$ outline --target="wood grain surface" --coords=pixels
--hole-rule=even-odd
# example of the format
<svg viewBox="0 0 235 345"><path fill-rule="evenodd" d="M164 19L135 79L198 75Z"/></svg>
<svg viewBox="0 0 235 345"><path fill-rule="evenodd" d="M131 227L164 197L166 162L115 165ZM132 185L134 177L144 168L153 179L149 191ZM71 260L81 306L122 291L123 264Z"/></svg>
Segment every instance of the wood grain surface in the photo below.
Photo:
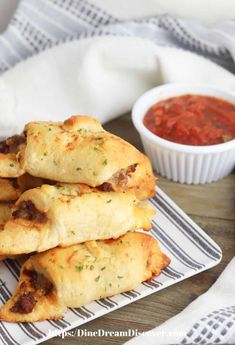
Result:
<svg viewBox="0 0 235 345"><path fill-rule="evenodd" d="M78 328L84 330L95 331L99 329L103 329L109 331L127 331L130 329L141 331L147 331L160 324L181 311L198 296L206 291L215 281L219 275L234 255L235 251L235 173L217 182L205 185L185 185L172 182L159 176L158 184L167 195L171 198L200 226L208 233L211 238L220 246L223 252L223 257L221 263L215 267L205 272L200 273L190 278L110 313L104 316L89 322ZM68 336L63 339L56 337L45 342L46 345L113 345L121 345L131 337L88 337ZM127 140L141 150L142 150L141 142L138 134L131 123L130 115L125 115L112 121L105 126L106 129L114 133Z"/></svg>

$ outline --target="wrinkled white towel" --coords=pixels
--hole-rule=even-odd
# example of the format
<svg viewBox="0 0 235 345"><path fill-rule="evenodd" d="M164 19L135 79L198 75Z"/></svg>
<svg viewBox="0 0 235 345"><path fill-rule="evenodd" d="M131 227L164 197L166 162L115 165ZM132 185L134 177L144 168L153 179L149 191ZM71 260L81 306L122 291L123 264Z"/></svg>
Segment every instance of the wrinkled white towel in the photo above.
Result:
<svg viewBox="0 0 235 345"><path fill-rule="evenodd" d="M72 114L84 113L94 115L104 122L130 110L137 97L151 87L168 82L207 82L235 93L235 76L209 61L186 51L181 48L186 48L213 59L222 64L231 63L235 45L234 40L235 22L228 21L217 24L210 28L188 19L175 18L169 15L155 15L154 7L158 5L155 0L149 0L148 5L142 0L133 9L133 1L95 0L22 0L19 7L8 28L0 37L0 71L9 70L0 76L0 137L4 137L21 131L27 121L38 119L62 120ZM226 0L225 8L229 9L229 18L232 18L233 8L233 0ZM213 8L213 18L216 19L220 13L217 2ZM179 5L183 3L187 8L185 0L177 0ZM145 17L141 20L141 11ZM133 19L134 14L139 20ZM224 16L222 10L220 19Z"/></svg>
<svg viewBox="0 0 235 345"><path fill-rule="evenodd" d="M26 58L63 42L81 38L107 35L141 37L152 41L160 45L187 49L210 58L234 72L235 48L235 22L228 19L235 19L235 8L233 0L224 0L221 8L221 0L213 0L213 6L202 0L176 0L170 5L170 0L146 0L118 0L21 0L18 8L5 32L0 37L0 72L5 71ZM211 14L206 19L214 21L214 25L203 25L199 20L195 20L201 12L199 18L204 18L207 11Z"/></svg>
<svg viewBox="0 0 235 345"><path fill-rule="evenodd" d="M147 90L159 84L171 82L206 82L235 93L235 76L229 72L209 61L192 53L177 49L158 46L151 42L140 38L122 37L112 37L96 37L72 41L47 50L18 64L0 77L0 138L21 131L25 122L35 119L42 119L61 120L72 114L90 114L95 116L103 122L107 121L130 110L137 97Z"/></svg>
<svg viewBox="0 0 235 345"><path fill-rule="evenodd" d="M133 345L159 345L182 344L224 344L235 344L235 257L228 265L217 280L207 292L200 296L180 313L144 335L132 339L124 344Z"/></svg>

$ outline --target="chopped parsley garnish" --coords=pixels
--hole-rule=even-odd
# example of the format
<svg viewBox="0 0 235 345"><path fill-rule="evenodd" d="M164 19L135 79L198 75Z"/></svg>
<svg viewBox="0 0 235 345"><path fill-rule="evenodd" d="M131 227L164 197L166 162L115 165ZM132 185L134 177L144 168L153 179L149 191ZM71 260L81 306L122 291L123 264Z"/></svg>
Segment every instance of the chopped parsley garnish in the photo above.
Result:
<svg viewBox="0 0 235 345"><path fill-rule="evenodd" d="M87 129L83 128L81 128L76 131L80 134L82 134L87 132Z"/></svg>
<svg viewBox="0 0 235 345"><path fill-rule="evenodd" d="M96 282L98 282L100 278L100 276L97 276L95 279Z"/></svg>
<svg viewBox="0 0 235 345"><path fill-rule="evenodd" d="M53 161L54 165L57 165L58 164L55 159Z"/></svg>
<svg viewBox="0 0 235 345"><path fill-rule="evenodd" d="M81 272L83 269L84 268L82 264L78 264L80 265L76 265L75 267L78 272Z"/></svg>
<svg viewBox="0 0 235 345"><path fill-rule="evenodd" d="M49 128L48 127L48 131L51 131L53 129Z"/></svg>
<svg viewBox="0 0 235 345"><path fill-rule="evenodd" d="M96 172L93 171L93 176L97 176Z"/></svg>
<svg viewBox="0 0 235 345"><path fill-rule="evenodd" d="M90 270L93 270L94 268L94 266L92 264L90 267Z"/></svg>
<svg viewBox="0 0 235 345"><path fill-rule="evenodd" d="M101 268L101 272L102 271L107 268L105 266Z"/></svg>
<svg viewBox="0 0 235 345"><path fill-rule="evenodd" d="M122 279L124 277L122 276L117 276L118 279Z"/></svg>
<svg viewBox="0 0 235 345"><path fill-rule="evenodd" d="M108 164L108 160L106 158L103 162L103 165L107 166L106 165Z"/></svg>
<svg viewBox="0 0 235 345"><path fill-rule="evenodd" d="M75 231L73 230L69 232L72 234L75 235Z"/></svg>
<svg viewBox="0 0 235 345"><path fill-rule="evenodd" d="M113 199L109 199L106 203L110 203L112 200Z"/></svg>
<svg viewBox="0 0 235 345"><path fill-rule="evenodd" d="M64 269L64 266L60 265L59 264L59 268Z"/></svg>
<svg viewBox="0 0 235 345"><path fill-rule="evenodd" d="M14 164L12 163L9 164L10 167L14 167Z"/></svg>
<svg viewBox="0 0 235 345"><path fill-rule="evenodd" d="M47 156L47 152L44 152L43 155L46 156Z"/></svg>
<svg viewBox="0 0 235 345"><path fill-rule="evenodd" d="M83 170L79 167L77 167L76 170L78 171Z"/></svg>

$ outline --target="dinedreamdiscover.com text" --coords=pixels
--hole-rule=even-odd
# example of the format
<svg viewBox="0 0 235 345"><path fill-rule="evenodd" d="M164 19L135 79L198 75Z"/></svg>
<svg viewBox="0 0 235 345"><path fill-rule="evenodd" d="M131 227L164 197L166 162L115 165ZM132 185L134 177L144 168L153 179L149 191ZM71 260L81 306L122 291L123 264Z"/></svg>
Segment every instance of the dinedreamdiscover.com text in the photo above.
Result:
<svg viewBox="0 0 235 345"><path fill-rule="evenodd" d="M47 334L49 338L58 336L62 338L69 337L135 337L140 335L151 336L159 337L160 336L169 336L167 337L181 336L183 337L187 334L184 332L173 331L171 332L164 332L162 331L158 332L150 331L146 332L142 332L137 329L130 329L123 331L118 330L120 331L115 330L113 331L101 329L94 330L80 329L79 328L75 329L66 331L53 330L49 330Z"/></svg>

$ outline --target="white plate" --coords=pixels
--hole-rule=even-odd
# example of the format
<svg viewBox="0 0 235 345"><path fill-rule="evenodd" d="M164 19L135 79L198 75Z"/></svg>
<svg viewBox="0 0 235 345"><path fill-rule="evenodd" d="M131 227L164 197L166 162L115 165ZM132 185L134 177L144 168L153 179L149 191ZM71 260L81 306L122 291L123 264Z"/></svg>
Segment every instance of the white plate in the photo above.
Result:
<svg viewBox="0 0 235 345"><path fill-rule="evenodd" d="M150 200L150 203L156 207L158 211L153 223L153 229L150 233L158 239L162 249L172 260L171 264L163 271L161 275L147 282L143 283L134 290L108 298L95 301L83 307L74 309L69 309L63 319L56 321L44 321L33 323L23 323L15 324L3 322L0 323L0 344L9 345L36 344L44 341L62 332L83 324L89 321L158 291L196 274L206 270L218 264L222 257L221 250L215 242L201 229L178 207L158 188L158 192L156 196ZM0 288L1 304L5 303L15 288L19 274L20 264L18 261L6 260L0 264L0 275L2 283Z"/></svg>

